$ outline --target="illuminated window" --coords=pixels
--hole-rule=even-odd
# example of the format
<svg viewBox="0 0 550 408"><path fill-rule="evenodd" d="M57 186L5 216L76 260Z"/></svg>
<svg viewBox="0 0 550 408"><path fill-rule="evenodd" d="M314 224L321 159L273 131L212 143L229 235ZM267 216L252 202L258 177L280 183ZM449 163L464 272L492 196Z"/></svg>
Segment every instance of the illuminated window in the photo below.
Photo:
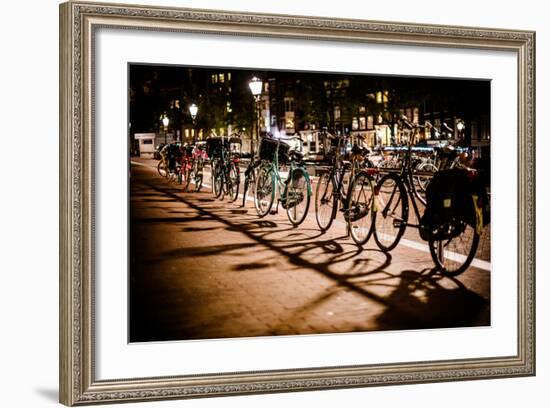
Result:
<svg viewBox="0 0 550 408"><path fill-rule="evenodd" d="M225 75L222 73L220 74L219 75L219 82L222 83L223 83L225 79Z"/></svg>
<svg viewBox="0 0 550 408"><path fill-rule="evenodd" d="M376 102L378 103L382 103L383 99L381 90L380 92L379 90L376 94Z"/></svg>
<svg viewBox="0 0 550 408"><path fill-rule="evenodd" d="M334 119L336 120L340 120L341 114L340 107L338 106L337 105L334 109Z"/></svg>
<svg viewBox="0 0 550 408"><path fill-rule="evenodd" d="M358 117L353 117L352 120L352 130L358 130L359 126L359 122L357 118Z"/></svg>
<svg viewBox="0 0 550 408"><path fill-rule="evenodd" d="M366 107L364 106L360 106L359 109L359 113L364 114L366 111Z"/></svg>
<svg viewBox="0 0 550 408"><path fill-rule="evenodd" d="M366 129L366 117L362 116L359 119L359 128L363 130Z"/></svg>
<svg viewBox="0 0 550 408"><path fill-rule="evenodd" d="M415 123L419 123L419 108L414 108L413 111L413 122Z"/></svg>
<svg viewBox="0 0 550 408"><path fill-rule="evenodd" d="M367 129L373 129L374 127L374 119L373 115L369 115L367 118Z"/></svg>
<svg viewBox="0 0 550 408"><path fill-rule="evenodd" d="M232 111L231 103L229 102L226 103L226 108L228 113L231 113Z"/></svg>
<svg viewBox="0 0 550 408"><path fill-rule="evenodd" d="M388 92L387 90L383 92L383 102L386 103L388 102L389 98L389 90Z"/></svg>
<svg viewBox="0 0 550 408"><path fill-rule="evenodd" d="M294 99L290 97L286 97L284 98L285 112L294 112Z"/></svg>
<svg viewBox="0 0 550 408"><path fill-rule="evenodd" d="M217 75L213 74L211 77L212 81L212 83L217 83Z"/></svg>
<svg viewBox="0 0 550 408"><path fill-rule="evenodd" d="M294 129L294 119L292 118L286 118L285 124L285 128L288 129Z"/></svg>
<svg viewBox="0 0 550 408"><path fill-rule="evenodd" d="M405 111L406 116L409 121L412 121L412 110L409 108L408 107Z"/></svg>
<svg viewBox="0 0 550 408"><path fill-rule="evenodd" d="M383 117L381 113L377 115L377 124L382 124L383 122Z"/></svg>
<svg viewBox="0 0 550 408"><path fill-rule="evenodd" d="M231 74L229 71L227 74L227 80L228 82L231 81Z"/></svg>

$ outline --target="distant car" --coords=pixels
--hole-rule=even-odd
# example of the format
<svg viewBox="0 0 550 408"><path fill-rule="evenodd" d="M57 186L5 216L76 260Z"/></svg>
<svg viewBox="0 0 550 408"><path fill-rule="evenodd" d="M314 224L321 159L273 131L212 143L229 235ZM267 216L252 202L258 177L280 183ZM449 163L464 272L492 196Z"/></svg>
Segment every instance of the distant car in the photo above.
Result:
<svg viewBox="0 0 550 408"><path fill-rule="evenodd" d="M156 146L155 151L153 156L155 160L160 160L161 158L160 152L162 149L166 144L167 143L160 143L160 144Z"/></svg>

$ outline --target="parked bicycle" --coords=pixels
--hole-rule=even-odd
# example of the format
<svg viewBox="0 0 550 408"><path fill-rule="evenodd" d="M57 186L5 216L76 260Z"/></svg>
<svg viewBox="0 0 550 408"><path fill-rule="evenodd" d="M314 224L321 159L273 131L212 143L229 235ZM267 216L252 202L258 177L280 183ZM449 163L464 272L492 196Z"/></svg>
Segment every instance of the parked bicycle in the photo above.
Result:
<svg viewBox="0 0 550 408"><path fill-rule="evenodd" d="M316 190L315 200L316 218L319 228L324 232L330 228L337 214L339 208L342 212L352 239L359 245L366 243L372 232L372 221L370 213L373 198L374 180L371 175L375 171L367 161L365 155L369 153L358 146L353 147L348 161L344 159L343 148L347 143L347 137L338 137L335 151L333 152L329 169L320 176ZM348 179L347 188L345 186L346 178Z"/></svg>
<svg viewBox="0 0 550 408"><path fill-rule="evenodd" d="M208 160L208 156L202 143L198 143L193 147L187 153L181 167L184 171L182 173L182 181L184 191L189 191L192 183L194 186L192 191L197 192L201 190L203 179L203 171L205 162Z"/></svg>
<svg viewBox="0 0 550 408"><path fill-rule="evenodd" d="M259 217L265 217L271 210L277 196L276 212L280 203L286 211L289 221L295 226L301 224L306 217L309 208L311 193L311 184L309 176L302 161L303 154L295 150L290 150L290 146L278 140L266 137L261 140L259 152L260 164L257 176L254 196L255 207ZM283 180L279 169L279 164L289 162L288 176Z"/></svg>
<svg viewBox="0 0 550 408"><path fill-rule="evenodd" d="M427 240L431 256L438 270L445 275L457 275L465 271L471 263L476 252L483 223L479 209L478 197L474 195L467 197L468 193L463 190L456 192L456 197L442 199L441 207L450 209L455 206L457 201L467 204L463 210L467 212L466 216L450 216L444 219L437 225L431 225L428 229L421 221L422 217L419 204L426 206L427 200L418 191L415 187L414 179L415 173L411 160L412 148L416 136L421 126L411 123L403 117L403 124L413 131L413 135L405 152L401 169L393 171L389 170L378 182L375 191L375 209L373 213L374 235L375 241L379 248L385 252L390 251L397 246L408 226L419 229L422 240ZM417 225L409 221L409 200L418 221ZM445 187L443 182L439 188Z"/></svg>
<svg viewBox="0 0 550 408"><path fill-rule="evenodd" d="M217 198L222 199L227 195L231 202L235 201L238 197L240 181L240 170L238 164L240 159L237 154L232 153L230 147L232 143L241 143L240 139L221 136L207 139L207 153L211 160L212 193Z"/></svg>

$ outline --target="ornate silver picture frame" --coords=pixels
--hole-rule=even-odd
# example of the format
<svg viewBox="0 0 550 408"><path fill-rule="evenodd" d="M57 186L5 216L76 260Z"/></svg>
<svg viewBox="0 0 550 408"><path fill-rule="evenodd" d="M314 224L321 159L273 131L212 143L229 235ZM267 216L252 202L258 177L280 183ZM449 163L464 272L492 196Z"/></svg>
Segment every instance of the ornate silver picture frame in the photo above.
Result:
<svg viewBox="0 0 550 408"><path fill-rule="evenodd" d="M296 391L462 380L530 376L535 374L535 33L530 31L426 25L410 23L380 22L280 15L252 14L236 12L127 5L109 5L84 2L66 2L60 7L60 402L69 406L96 403L121 402ZM231 370L206 374L99 379L96 370L96 307L95 194L97 187L95 177L95 129L96 125L95 74L95 42L97 30L103 28L118 30L138 30L143 33L162 32L209 34L279 39L323 40L336 43L440 47L453 50L507 51L517 56L517 174L508 175L517 183L517 265L510 265L517 275L517 352L510 355L497 355L489 357L375 364L363 364L252 371Z"/></svg>

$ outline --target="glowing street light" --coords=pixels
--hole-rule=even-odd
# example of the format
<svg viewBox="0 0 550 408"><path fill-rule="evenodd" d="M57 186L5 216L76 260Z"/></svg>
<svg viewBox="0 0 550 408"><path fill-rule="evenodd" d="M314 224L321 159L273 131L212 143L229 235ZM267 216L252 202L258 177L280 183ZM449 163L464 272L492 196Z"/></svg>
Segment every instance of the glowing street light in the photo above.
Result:
<svg viewBox="0 0 550 408"><path fill-rule="evenodd" d="M169 118L165 115L164 115L161 120L165 128L167 128L169 124Z"/></svg>
<svg viewBox="0 0 550 408"><path fill-rule="evenodd" d="M256 101L258 102L261 94L262 88L263 83L262 80L255 76L250 80L249 85L251 91Z"/></svg>
<svg viewBox="0 0 550 408"><path fill-rule="evenodd" d="M198 111L198 107L197 105L193 103L193 104L189 106L189 110L192 120L195 121Z"/></svg>
<svg viewBox="0 0 550 408"><path fill-rule="evenodd" d="M262 89L263 84L262 80L255 76L249 81L249 87L253 96L255 101L256 119L256 137L259 142L260 136L260 100ZM251 151L252 157L254 154L254 147L251 138Z"/></svg>
<svg viewBox="0 0 550 408"><path fill-rule="evenodd" d="M197 141L197 134L196 129L194 129L196 122L196 117L198 113L198 106L194 103L189 106L189 110L193 123L193 141L195 145Z"/></svg>

